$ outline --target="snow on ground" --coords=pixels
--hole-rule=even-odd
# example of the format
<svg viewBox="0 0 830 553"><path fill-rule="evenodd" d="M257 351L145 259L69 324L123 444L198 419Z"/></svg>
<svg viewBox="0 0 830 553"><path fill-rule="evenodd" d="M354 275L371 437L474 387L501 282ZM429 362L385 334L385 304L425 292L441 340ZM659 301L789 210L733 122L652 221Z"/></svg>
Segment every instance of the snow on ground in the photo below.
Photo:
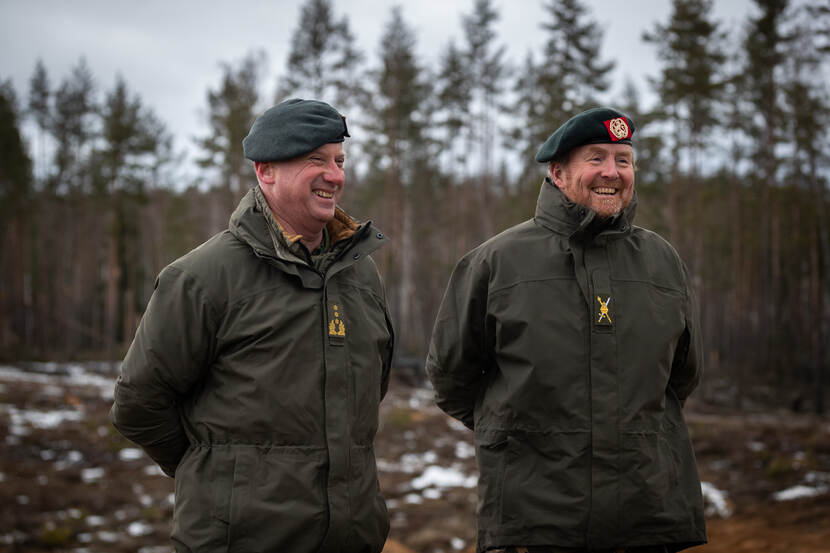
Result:
<svg viewBox="0 0 830 553"><path fill-rule="evenodd" d="M817 487L802 485L798 485L782 490L773 494L773 499L780 502L793 500L797 499L817 496L827 493L830 489L828 486L817 486Z"/></svg>
<svg viewBox="0 0 830 553"><path fill-rule="evenodd" d="M83 411L65 409L61 410L44 411L32 410L21 410L9 405L10 406L4 406L10 417L10 422L9 433L12 435L21 436L29 434L31 428L41 429L47 429L54 428L66 421L81 421L84 417Z"/></svg>
<svg viewBox="0 0 830 553"><path fill-rule="evenodd" d="M0 380L14 382L23 382L41 384L49 388L49 395L56 395L58 386L69 387L88 387L98 389L102 399L109 400L113 399L115 381L117 377L117 371L112 364L91 363L85 364L32 363L27 365L28 369L6 365L0 365Z"/></svg>
<svg viewBox="0 0 830 553"><path fill-rule="evenodd" d="M478 478L474 475L467 476L460 471L453 468L445 468L438 466L428 466L420 476L411 481L412 487L416 489L421 489L433 487L443 488L452 487L459 487L472 488L476 486Z"/></svg>
<svg viewBox="0 0 830 553"><path fill-rule="evenodd" d="M727 500L727 493L718 489L710 483L705 481L701 483L701 489L706 507L704 512L708 516L717 516L723 518L727 518L732 515L732 510Z"/></svg>

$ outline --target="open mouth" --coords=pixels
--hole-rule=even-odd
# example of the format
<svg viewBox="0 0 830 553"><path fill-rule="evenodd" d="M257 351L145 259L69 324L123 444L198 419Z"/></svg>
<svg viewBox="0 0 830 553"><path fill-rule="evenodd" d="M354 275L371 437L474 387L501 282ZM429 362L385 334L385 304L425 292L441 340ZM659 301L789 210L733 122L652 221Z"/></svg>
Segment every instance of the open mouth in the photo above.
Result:
<svg viewBox="0 0 830 553"><path fill-rule="evenodd" d="M617 190L615 188L609 187L596 187L598 188L593 188L592 191L593 192L600 195L612 195L616 194Z"/></svg>
<svg viewBox="0 0 830 553"><path fill-rule="evenodd" d="M318 196L322 198L329 199L333 198L334 194L335 193L327 191L321 190L316 190L315 193Z"/></svg>

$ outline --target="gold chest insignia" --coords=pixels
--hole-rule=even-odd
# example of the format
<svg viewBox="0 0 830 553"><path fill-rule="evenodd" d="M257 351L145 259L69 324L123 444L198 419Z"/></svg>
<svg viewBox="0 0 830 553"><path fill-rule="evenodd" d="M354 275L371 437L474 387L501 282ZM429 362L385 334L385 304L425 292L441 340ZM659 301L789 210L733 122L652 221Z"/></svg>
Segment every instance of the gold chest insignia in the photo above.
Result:
<svg viewBox="0 0 830 553"><path fill-rule="evenodd" d="M340 317L339 309L338 305L334 304L333 307L333 318L330 319L329 324L329 336L340 336L344 337L346 334L344 321Z"/></svg>
<svg viewBox="0 0 830 553"><path fill-rule="evenodd" d="M600 296L597 296L597 301L599 302L599 306L597 324L611 325L612 323L611 315L609 307L610 300L611 300L610 296L603 302Z"/></svg>

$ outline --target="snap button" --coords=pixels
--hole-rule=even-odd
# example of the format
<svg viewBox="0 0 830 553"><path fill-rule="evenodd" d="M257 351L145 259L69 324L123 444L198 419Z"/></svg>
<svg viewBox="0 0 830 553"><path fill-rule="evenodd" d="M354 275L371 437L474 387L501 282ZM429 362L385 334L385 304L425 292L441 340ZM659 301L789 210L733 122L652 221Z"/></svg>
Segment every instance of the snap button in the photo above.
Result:
<svg viewBox="0 0 830 553"><path fill-rule="evenodd" d="M359 259L361 254L360 253L356 253L353 255L353 259L357 260L358 259Z"/></svg>
<svg viewBox="0 0 830 553"><path fill-rule="evenodd" d="M376 235L377 238L379 239L383 239L384 237L383 233L382 232L378 232Z"/></svg>

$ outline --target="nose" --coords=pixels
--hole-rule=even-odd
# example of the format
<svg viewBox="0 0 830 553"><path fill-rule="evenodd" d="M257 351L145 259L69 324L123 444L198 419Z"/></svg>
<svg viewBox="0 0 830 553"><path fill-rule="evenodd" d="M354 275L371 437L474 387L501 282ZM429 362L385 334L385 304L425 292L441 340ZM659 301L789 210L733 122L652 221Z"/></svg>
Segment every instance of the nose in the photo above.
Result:
<svg viewBox="0 0 830 553"><path fill-rule="evenodd" d="M332 160L327 165L323 175L325 181L334 185L342 187L345 181L345 174L343 168L338 165L336 161Z"/></svg>
<svg viewBox="0 0 830 553"><path fill-rule="evenodd" d="M610 158L606 159L601 168L601 176L609 179L613 179L618 177L618 171L616 161L613 157L608 157Z"/></svg>

